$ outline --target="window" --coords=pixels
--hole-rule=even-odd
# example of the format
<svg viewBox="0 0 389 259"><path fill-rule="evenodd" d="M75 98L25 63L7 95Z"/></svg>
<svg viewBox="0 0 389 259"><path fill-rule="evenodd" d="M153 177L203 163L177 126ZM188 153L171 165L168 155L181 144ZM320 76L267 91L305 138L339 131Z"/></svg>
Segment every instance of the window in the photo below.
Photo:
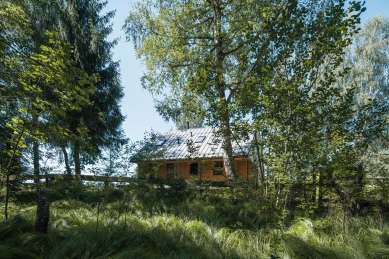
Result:
<svg viewBox="0 0 389 259"><path fill-rule="evenodd" d="M197 137L197 138L195 142L196 143L202 143L206 137L204 136L201 136Z"/></svg>
<svg viewBox="0 0 389 259"><path fill-rule="evenodd" d="M172 171L170 172L174 171L174 164L172 163L168 163L167 166L167 171Z"/></svg>
<svg viewBox="0 0 389 259"><path fill-rule="evenodd" d="M223 162L221 161L217 161L219 162L214 162L213 170L213 174L216 175L223 175Z"/></svg>
<svg viewBox="0 0 389 259"><path fill-rule="evenodd" d="M161 139L157 141L155 145L158 146L162 146L164 144L165 140L163 139Z"/></svg>
<svg viewBox="0 0 389 259"><path fill-rule="evenodd" d="M166 164L166 174L167 178L173 178L174 176L174 165L173 163L170 163Z"/></svg>
<svg viewBox="0 0 389 259"><path fill-rule="evenodd" d="M190 175L198 175L198 163L191 163L190 166Z"/></svg>

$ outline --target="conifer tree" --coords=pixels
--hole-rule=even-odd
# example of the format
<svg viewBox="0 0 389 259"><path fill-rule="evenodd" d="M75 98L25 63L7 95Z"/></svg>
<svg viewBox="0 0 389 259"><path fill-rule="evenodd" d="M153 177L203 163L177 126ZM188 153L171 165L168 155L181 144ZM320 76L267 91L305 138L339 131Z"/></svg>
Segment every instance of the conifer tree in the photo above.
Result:
<svg viewBox="0 0 389 259"><path fill-rule="evenodd" d="M4 22L0 24L0 40L3 44L0 54L0 59L3 69L0 79L2 86L1 101L0 105L1 113L7 115L7 120L1 122L1 127L4 131L7 147L4 151L8 159L6 165L2 164L2 171L6 173L6 187L5 218L8 218L7 209L9 197L9 178L14 162L20 155L22 149L27 147L26 137L30 137L35 141L45 141L51 136L61 136L67 133L65 128L49 122L55 118L63 116L69 111L79 110L90 103L89 96L94 92L93 83L95 79L76 67L71 55L71 46L63 40L56 29L44 32L46 39L44 43L34 42L33 31L29 25L28 17L22 7L8 2L0 2L0 12Z"/></svg>
<svg viewBox="0 0 389 259"><path fill-rule="evenodd" d="M120 80L119 63L112 61L112 49L116 43L116 39L112 42L107 42L107 36L111 33L112 28L109 22L114 15L113 10L104 15L100 14L107 2L98 0L68 0L66 1L56 2L59 11L58 22L60 31L62 36L66 41L74 46L74 50L73 57L78 67L82 69L89 74L96 75L99 79L95 86L95 91L90 97L92 105L86 106L79 111L68 112L64 118L58 118L58 123L62 125L66 125L72 133L72 138L71 143L76 174L81 174L81 153L86 158L88 157L93 158L100 154L101 149L110 145L110 143L121 136L121 127L124 117L121 113L119 102L123 96L123 92ZM64 140L59 142L66 161L68 156L66 148L68 140ZM83 133L79 131L79 127L84 127L88 130ZM68 173L70 165L66 165Z"/></svg>

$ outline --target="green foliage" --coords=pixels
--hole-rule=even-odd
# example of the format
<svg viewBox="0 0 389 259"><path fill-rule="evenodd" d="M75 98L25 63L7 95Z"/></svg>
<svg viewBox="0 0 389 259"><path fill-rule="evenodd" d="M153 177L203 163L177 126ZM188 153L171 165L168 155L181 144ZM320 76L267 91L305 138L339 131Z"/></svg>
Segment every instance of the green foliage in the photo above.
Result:
<svg viewBox="0 0 389 259"><path fill-rule="evenodd" d="M138 56L145 62L147 71L142 79L142 85L156 97L162 96L165 100L157 101L157 110L166 119L172 119L176 122L189 114L205 118L210 126L218 128L223 138L224 164L228 178L236 178L231 143L234 137L248 134L232 134L241 129L240 124L249 123L255 125L249 132L255 134L264 129L270 129L267 145L271 146L274 157L269 159L268 165L274 164L275 174L296 175L305 154L311 154L310 145L305 145L306 140L323 138L323 115L339 113L345 106L335 108L327 106L328 102L341 102L345 96L340 94L339 90L331 86L337 77L345 73L344 69L338 70L343 58L344 48L350 44L352 35L358 32L359 15L364 9L359 1L353 1L346 10L344 0L336 1L311 2L303 1L199 1L195 3L181 0L155 1L149 0L135 5L135 10L131 11L124 26L128 40L133 42ZM334 124L335 128L340 124L341 117L338 122ZM291 161L297 162L294 166Z"/></svg>
<svg viewBox="0 0 389 259"><path fill-rule="evenodd" d="M343 83L349 87L352 86L355 88L355 112L356 130L357 134L355 134L356 154L359 159L359 163L364 166L363 174L364 196L387 202L388 197L387 192L387 178L388 140L387 136L388 130L388 116L389 112L388 99L388 79L387 75L389 67L388 16L376 16L366 22L360 34L356 35L354 44L349 48L345 63L351 67L350 71Z"/></svg>
<svg viewBox="0 0 389 259"><path fill-rule="evenodd" d="M2 129L8 128L9 152L19 147L26 148L26 136L30 135L35 141L39 140L44 142L51 138L70 138L70 132L60 125L50 123L58 117L64 116L66 112L79 110L83 107L91 104L90 97L95 91L94 84L99 80L96 75L87 74L84 70L77 68L71 56L73 51L71 45L65 43L57 30L46 31L41 36L44 42L27 42L33 38L33 31L26 25L29 18L21 8L8 2L3 2L0 7L8 15L4 16L12 21L5 24L2 30L9 31L16 30L19 37L14 39L15 35L7 33L2 41L7 46L1 49L0 59L5 66L5 74L2 78L4 84L2 88L1 108L2 114L8 115L1 125ZM79 131L85 134L85 130L80 126ZM11 13L12 17L8 17Z"/></svg>
<svg viewBox="0 0 389 259"><path fill-rule="evenodd" d="M70 146L72 152L76 174L81 174L81 170L85 164L93 164L101 154L105 148L109 149L113 145L121 143L124 139L121 127L124 117L121 112L119 103L123 95L123 88L120 83L120 78L119 63L112 60L112 49L117 43L116 39L111 42L107 40L108 35L112 32L112 26L109 21L115 16L115 11L110 11L104 14L102 12L107 3L106 1L96 0L79 0L75 1L57 1L53 3L53 7L57 12L57 24L63 38L74 47L72 58L76 63L76 66L89 74L96 74L100 80L95 85L95 92L89 96L90 100L93 105L83 106L81 110L67 112L65 116L58 118L58 123L66 126L66 128L79 138L67 139L54 143L55 146L60 146L63 152L66 151L66 147ZM86 135L80 133L78 127L86 127L88 134Z"/></svg>
<svg viewBox="0 0 389 259"><path fill-rule="evenodd" d="M233 196L230 189L212 188L201 194L193 193L179 201L167 204L163 201L169 197L161 196L162 191L151 187L156 193L145 194L145 188L127 186L102 188L98 191L96 186L85 187L78 198L84 201L68 198L57 197L51 204L49 233L45 235L34 233L33 221L35 217L35 207L27 204L10 204L13 209L11 220L7 221L0 220L0 252L3 258L97 258L101 257L120 258L136 257L143 258L385 258L389 253L389 226L385 223L383 229L373 216L344 218L341 210L330 217L312 219L304 217L285 223L283 233L270 217L265 220L263 226L247 225L250 220L248 212L256 209L255 202L243 198L252 191L234 188L240 200ZM155 205L159 202L165 207L163 211L154 211L153 215L148 215L146 206L138 206L144 195L149 197L149 202L154 199ZM103 195L105 200L99 200L105 205L101 207L99 217L100 226L96 229L98 212L96 203ZM127 204L129 210L119 210L124 207L125 195L131 198ZM68 187L72 193L73 187Z"/></svg>
<svg viewBox="0 0 389 259"><path fill-rule="evenodd" d="M67 172L71 173L71 163L76 164L75 172L80 173L82 163L89 163L96 160L102 149L123 143L124 139L120 126L124 118L120 112L119 101L123 94L120 82L119 64L112 61L111 49L117 41L109 42L105 40L112 30L108 20L114 16L114 12L109 12L105 15L99 14L107 3L99 0L59 1L19 0L21 1L1 1L0 8L1 19L0 24L0 59L2 66L0 74L0 139L5 153L0 160L0 174L11 170L14 174L22 171L22 162L27 160L32 150L34 174L40 174L40 163L43 159L40 147L44 145L45 150L60 148L63 153ZM73 144L73 160L68 157L68 142ZM85 161L81 160L80 154L85 154Z"/></svg>
<svg viewBox="0 0 389 259"><path fill-rule="evenodd" d="M0 3L0 12L4 14L5 21L1 23L1 36L0 62L4 65L1 76L1 82L0 111L2 119L0 127L1 142L6 145L2 150L4 159L0 162L0 170L2 174L7 175L19 173L20 167L16 162L22 160L21 155L32 141L34 148L34 173L39 174L39 143L54 139L62 140L86 135L87 130L82 124L77 127L77 135L67 129L63 124L57 123L57 119L70 112L80 111L84 107L92 104L90 97L95 91L94 85L98 80L98 75L89 74L76 66L76 62L72 59L73 47L65 42L56 28L51 26L44 27L44 22L40 20L42 27L38 38L36 35L36 28L29 24L31 17L29 12L33 4L20 2L15 5L8 1ZM9 183L7 182L7 195L5 204L5 215L7 211L9 188Z"/></svg>
<svg viewBox="0 0 389 259"><path fill-rule="evenodd" d="M182 96L167 96L163 101L155 100L155 107L157 111L167 122L171 120L175 123L177 130L182 130L187 129L189 123L189 128L199 128L203 127L205 121L204 121L207 108L205 103L199 98L201 97L191 95L189 92L185 91L181 93L175 93L175 95L184 95Z"/></svg>

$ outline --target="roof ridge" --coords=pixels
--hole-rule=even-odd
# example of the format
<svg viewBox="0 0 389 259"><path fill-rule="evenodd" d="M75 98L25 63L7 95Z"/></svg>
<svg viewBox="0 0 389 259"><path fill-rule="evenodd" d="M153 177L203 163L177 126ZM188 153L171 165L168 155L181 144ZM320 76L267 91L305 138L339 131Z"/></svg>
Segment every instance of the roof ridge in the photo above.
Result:
<svg viewBox="0 0 389 259"><path fill-rule="evenodd" d="M183 132L191 130L205 130L214 129L216 128L208 127L203 127L201 128L192 128L179 130L165 131L159 132L155 132L155 134L169 133L178 132Z"/></svg>

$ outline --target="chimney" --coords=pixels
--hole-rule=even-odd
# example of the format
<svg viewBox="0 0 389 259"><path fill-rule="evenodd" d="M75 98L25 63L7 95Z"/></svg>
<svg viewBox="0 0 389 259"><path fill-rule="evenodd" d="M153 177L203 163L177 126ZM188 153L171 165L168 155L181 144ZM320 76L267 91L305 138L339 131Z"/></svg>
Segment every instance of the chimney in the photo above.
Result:
<svg viewBox="0 0 389 259"><path fill-rule="evenodd" d="M189 123L188 121L187 123L187 129L189 129L190 128Z"/></svg>
<svg viewBox="0 0 389 259"><path fill-rule="evenodd" d="M177 144L180 144L180 140L178 136L177 140Z"/></svg>

